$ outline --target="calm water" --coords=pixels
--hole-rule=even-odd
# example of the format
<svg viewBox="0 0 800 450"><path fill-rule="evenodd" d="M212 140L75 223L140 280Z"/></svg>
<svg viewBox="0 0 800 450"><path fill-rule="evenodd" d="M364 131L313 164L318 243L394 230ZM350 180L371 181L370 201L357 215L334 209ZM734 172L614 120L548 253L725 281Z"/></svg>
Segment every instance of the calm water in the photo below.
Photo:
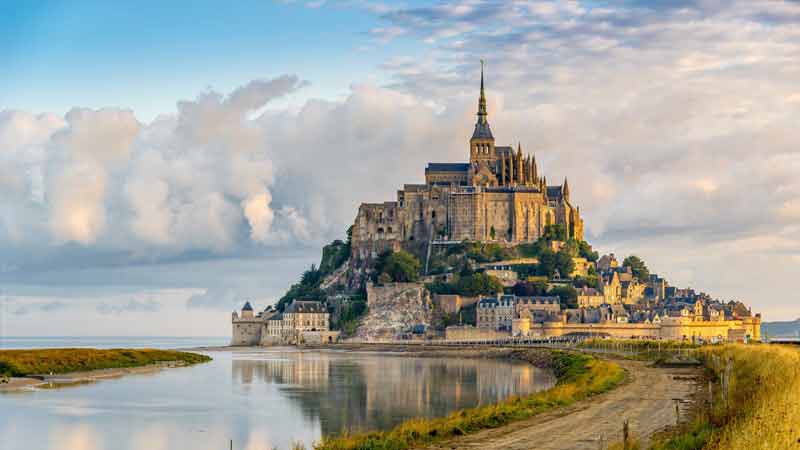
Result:
<svg viewBox="0 0 800 450"><path fill-rule="evenodd" d="M252 450L286 448L295 440L310 444L322 435L343 430L387 429L410 417L443 415L454 409L495 402L510 395L531 393L551 386L554 380L551 374L526 364L487 360L417 358L371 353L350 353L335 351L301 351L290 348L210 352L214 362L191 367L166 370L154 374L136 375L79 386L0 394L0 450L170 449L225 450L233 438L234 448Z"/></svg>

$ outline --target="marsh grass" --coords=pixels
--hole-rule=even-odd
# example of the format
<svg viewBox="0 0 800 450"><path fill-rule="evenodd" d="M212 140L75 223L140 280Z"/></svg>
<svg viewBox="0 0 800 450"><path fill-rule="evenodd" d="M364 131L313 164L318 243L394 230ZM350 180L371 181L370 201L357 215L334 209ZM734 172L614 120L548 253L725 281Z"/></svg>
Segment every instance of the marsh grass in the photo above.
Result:
<svg viewBox="0 0 800 450"><path fill-rule="evenodd" d="M726 396L719 383L714 391L713 407L676 435L656 444L652 448L659 450L783 450L800 448L800 350L788 346L766 345L727 345L700 348L699 352L707 368L719 379L727 369L731 367L730 387Z"/></svg>
<svg viewBox="0 0 800 450"><path fill-rule="evenodd" d="M645 339L601 339L595 338L584 340L578 344L578 348L607 348L612 349L616 347L641 351L660 351L693 348L698 348L702 346L686 341L663 340Z"/></svg>
<svg viewBox="0 0 800 450"><path fill-rule="evenodd" d="M146 349L110 349L106 350L90 349L67 348L60 349L6 350L0 350L0 376L18 377L41 374L58 374L103 369L139 367L151 364L166 362L178 362L186 364L193 364L210 361L210 357L195 353L166 350Z"/></svg>
<svg viewBox="0 0 800 450"><path fill-rule="evenodd" d="M518 420L522 420L551 409L568 405L587 397L607 391L619 384L624 378L624 370L613 362L600 360L591 356L567 352L552 352L551 366L558 380L557 385L551 389L525 397L513 397L493 405L482 406L456 411L447 416L433 419L411 419L386 432L370 432L327 437L313 447L317 450L401 450L435 443L457 436L473 433L485 429L499 427Z"/></svg>

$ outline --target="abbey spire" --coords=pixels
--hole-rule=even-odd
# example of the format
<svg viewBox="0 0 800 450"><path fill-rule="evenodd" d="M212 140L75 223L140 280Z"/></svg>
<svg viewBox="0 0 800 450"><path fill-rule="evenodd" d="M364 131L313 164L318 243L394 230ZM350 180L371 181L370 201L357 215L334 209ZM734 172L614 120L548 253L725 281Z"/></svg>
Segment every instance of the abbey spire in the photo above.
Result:
<svg viewBox="0 0 800 450"><path fill-rule="evenodd" d="M477 167L479 165L483 165L487 167L494 167L497 157L495 147L495 141L493 136L487 119L488 113L487 114L486 99L484 89L484 63L481 59L481 79L477 118L473 134L470 140L470 163Z"/></svg>
<svg viewBox="0 0 800 450"><path fill-rule="evenodd" d="M473 134L472 139L489 139L494 140L488 121L488 116L484 86L484 61L481 59L481 74L480 91L478 104L477 121L475 125L475 129Z"/></svg>

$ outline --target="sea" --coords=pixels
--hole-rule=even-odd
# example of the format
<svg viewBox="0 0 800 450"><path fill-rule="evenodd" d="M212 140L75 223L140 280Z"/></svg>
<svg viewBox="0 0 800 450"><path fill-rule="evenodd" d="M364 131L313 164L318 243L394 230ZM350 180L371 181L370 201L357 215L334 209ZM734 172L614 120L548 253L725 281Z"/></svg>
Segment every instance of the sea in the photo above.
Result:
<svg viewBox="0 0 800 450"><path fill-rule="evenodd" d="M387 430L413 417L440 417L455 410L494 403L508 397L525 395L554 386L555 378L551 372L520 362L488 359L430 358L375 352L352 352L332 349L316 350L286 347L201 350L212 358L212 362L67 386L53 385L0 393L0 450L166 450L181 449L204 450L255 450L292 449L299 442L309 449L324 436L346 432ZM4 349L70 347L116 348L121 347L184 349L227 345L228 338L134 337L4 337L0 343Z"/></svg>
<svg viewBox="0 0 800 450"><path fill-rule="evenodd" d="M0 336L0 349L26 349L49 348L97 348L101 349L116 348L145 348L168 349L183 349L201 347L209 347L224 346L230 344L230 337L221 336L205 337L146 336L89 336L85 337L67 336L30 337Z"/></svg>

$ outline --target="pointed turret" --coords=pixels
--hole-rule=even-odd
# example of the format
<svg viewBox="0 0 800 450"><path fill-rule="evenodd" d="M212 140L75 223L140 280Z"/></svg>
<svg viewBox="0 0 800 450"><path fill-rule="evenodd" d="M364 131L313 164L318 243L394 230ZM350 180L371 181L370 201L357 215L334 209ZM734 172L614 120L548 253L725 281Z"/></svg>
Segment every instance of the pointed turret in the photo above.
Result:
<svg viewBox="0 0 800 450"><path fill-rule="evenodd" d="M548 197L548 188L547 183L546 176L542 178L542 191L546 200Z"/></svg>
<svg viewBox="0 0 800 450"><path fill-rule="evenodd" d="M509 151L507 156L508 162L508 184L511 185L514 183L515 179L515 173L514 164L513 151Z"/></svg>
<svg viewBox="0 0 800 450"><path fill-rule="evenodd" d="M569 188L567 179L565 176L565 178L562 189L562 195L565 201L569 203Z"/></svg>
<svg viewBox="0 0 800 450"><path fill-rule="evenodd" d="M523 166L523 160L522 156L521 143L518 143L518 149L516 155L517 172L518 176L518 181L521 185L525 183L525 174Z"/></svg>
<svg viewBox="0 0 800 450"><path fill-rule="evenodd" d="M532 172L533 182L536 183L539 181L538 178L538 169L536 163L535 154L533 154L532 157Z"/></svg>
<svg viewBox="0 0 800 450"><path fill-rule="evenodd" d="M530 153L526 158L526 170L528 182L528 184L532 186L535 185L535 178L533 175L533 165Z"/></svg>

